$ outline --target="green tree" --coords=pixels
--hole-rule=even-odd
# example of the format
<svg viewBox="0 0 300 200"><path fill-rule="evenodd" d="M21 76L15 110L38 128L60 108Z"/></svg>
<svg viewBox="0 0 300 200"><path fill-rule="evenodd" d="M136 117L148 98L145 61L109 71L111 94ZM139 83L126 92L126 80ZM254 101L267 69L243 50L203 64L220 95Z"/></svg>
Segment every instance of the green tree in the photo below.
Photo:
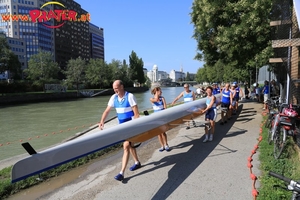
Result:
<svg viewBox="0 0 300 200"><path fill-rule="evenodd" d="M17 56L11 51L6 39L5 34L1 33L0 34L0 73L2 73L6 71L8 71L9 77L7 78L12 79L21 79L21 73L22 75L21 68L21 64L19 61Z"/></svg>
<svg viewBox="0 0 300 200"><path fill-rule="evenodd" d="M71 84L75 84L77 92L79 91L79 85L85 82L85 75L86 61L84 60L80 57L76 58L78 59L70 59L67 64L67 69L63 72L66 76L66 82Z"/></svg>
<svg viewBox="0 0 300 200"><path fill-rule="evenodd" d="M191 20L194 25L194 32L193 37L197 42L197 48L200 52L194 58L205 61L208 67L214 67L218 61L231 68L247 71L252 68L255 68L255 59L262 65L268 63L268 59L272 52L270 46L270 31L269 18L272 2L272 0L259 1L255 0L222 0L218 1L200 0L194 0L192 7ZM226 78L229 75L224 74Z"/></svg>
<svg viewBox="0 0 300 200"><path fill-rule="evenodd" d="M187 71L185 80L187 81L191 81L190 73L188 72Z"/></svg>
<svg viewBox="0 0 300 200"><path fill-rule="evenodd" d="M90 84L94 86L98 86L99 88L103 88L107 85L109 85L110 81L112 81L107 78L107 64L104 60L100 59L90 59L86 69L86 79Z"/></svg>
<svg viewBox="0 0 300 200"><path fill-rule="evenodd" d="M32 81L34 85L42 86L46 83L49 83L57 81L58 75L60 71L60 69L57 63L53 61L51 53L45 51L39 50L38 54L32 55L28 63L28 68L24 70L24 71L26 78Z"/></svg>
<svg viewBox="0 0 300 200"><path fill-rule="evenodd" d="M132 51L130 56L129 57L129 62L130 74L130 78L132 81L136 81L141 84L144 84L146 80L144 75L143 66L144 68L144 63L142 59L143 58L138 58L137 54L133 51Z"/></svg>

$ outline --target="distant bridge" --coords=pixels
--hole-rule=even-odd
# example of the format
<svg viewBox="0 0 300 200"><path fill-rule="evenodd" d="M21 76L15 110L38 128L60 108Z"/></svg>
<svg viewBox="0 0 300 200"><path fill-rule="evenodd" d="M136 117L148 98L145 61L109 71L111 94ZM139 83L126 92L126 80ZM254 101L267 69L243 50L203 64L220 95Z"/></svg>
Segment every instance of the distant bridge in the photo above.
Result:
<svg viewBox="0 0 300 200"><path fill-rule="evenodd" d="M180 84L178 85L183 86L185 83L191 85L191 86L199 84L195 81L177 81L176 84Z"/></svg>

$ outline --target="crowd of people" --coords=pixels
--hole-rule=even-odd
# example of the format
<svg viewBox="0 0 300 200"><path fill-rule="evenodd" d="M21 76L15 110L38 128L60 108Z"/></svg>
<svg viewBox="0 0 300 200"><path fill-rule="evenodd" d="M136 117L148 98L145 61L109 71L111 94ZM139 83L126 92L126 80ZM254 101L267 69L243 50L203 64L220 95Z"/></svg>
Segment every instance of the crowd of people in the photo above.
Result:
<svg viewBox="0 0 300 200"><path fill-rule="evenodd" d="M251 95L250 91L246 91L249 89L245 86L245 92L240 88L236 82L231 83L233 84L227 83L221 88L215 83L210 86L197 88L196 93L190 89L188 84L184 84L184 90L171 102L172 107L182 96L185 104L195 100L201 94L203 98L206 98L206 107L202 110L198 111L202 114L205 114L205 120L210 125L205 127L205 136L203 142L205 143L213 140L215 128L215 123L217 116L217 109L220 108L221 112L221 126L228 122L227 121L231 119L231 116L236 114L238 107L238 103L241 97L243 97ZM104 127L104 122L112 108L115 108L117 115L120 124L139 117L139 112L135 96L131 93L124 90L124 86L121 80L116 80L113 84L113 89L115 93L111 97L103 114L99 123L99 127L102 131ZM133 144L128 141L124 141L123 146L122 166L120 171L114 178L119 181L124 180L124 173L128 163L130 153L134 160L134 164L129 169L132 171L139 169L141 164L138 158L136 150ZM162 90L159 86L155 86L150 90L153 97L149 98L154 112L159 112L167 108L166 100L162 95ZM158 134L158 139L160 143L161 147L159 148L159 152L170 151L171 149L168 144L167 138L167 134L164 132ZM253 90L257 96L256 97L260 102L260 93L264 93L264 102L266 102L268 97L269 91L268 81L265 81L264 87L259 91L256 86ZM275 83L272 83L273 94L278 93ZM216 94L221 94L221 99L219 102L216 98ZM189 127L189 121L187 124L187 130Z"/></svg>

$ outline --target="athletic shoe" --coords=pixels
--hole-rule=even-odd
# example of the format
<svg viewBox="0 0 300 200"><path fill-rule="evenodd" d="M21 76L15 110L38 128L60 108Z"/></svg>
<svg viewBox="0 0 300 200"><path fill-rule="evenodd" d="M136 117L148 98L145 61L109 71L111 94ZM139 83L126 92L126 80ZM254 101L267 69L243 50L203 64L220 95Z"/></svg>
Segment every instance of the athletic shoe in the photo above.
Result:
<svg viewBox="0 0 300 200"><path fill-rule="evenodd" d="M213 139L213 135L211 135L208 140L208 141L212 141Z"/></svg>
<svg viewBox="0 0 300 200"><path fill-rule="evenodd" d="M165 146L165 150L168 152L171 150L169 146Z"/></svg>
<svg viewBox="0 0 300 200"><path fill-rule="evenodd" d="M159 149L159 152L163 152L165 149L166 148L162 147Z"/></svg>
<svg viewBox="0 0 300 200"><path fill-rule="evenodd" d="M186 130L190 129L189 125L188 127L187 125Z"/></svg>
<svg viewBox="0 0 300 200"><path fill-rule="evenodd" d="M208 141L208 137L206 137L203 141L203 143L206 143Z"/></svg>
<svg viewBox="0 0 300 200"><path fill-rule="evenodd" d="M113 178L117 179L115 180L122 181L124 178L125 177L121 174L119 174Z"/></svg>
<svg viewBox="0 0 300 200"><path fill-rule="evenodd" d="M139 162L138 164L134 164L131 168L130 166L130 171L133 171L140 168L141 166L141 164Z"/></svg>

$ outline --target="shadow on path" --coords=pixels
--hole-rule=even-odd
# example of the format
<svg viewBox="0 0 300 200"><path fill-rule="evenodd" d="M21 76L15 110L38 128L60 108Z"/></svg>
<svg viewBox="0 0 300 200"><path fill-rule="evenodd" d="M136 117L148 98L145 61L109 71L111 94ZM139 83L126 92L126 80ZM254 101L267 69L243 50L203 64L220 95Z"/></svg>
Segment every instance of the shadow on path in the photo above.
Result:
<svg viewBox="0 0 300 200"><path fill-rule="evenodd" d="M165 199L169 197L192 173L207 157L212 156L220 156L224 154L234 153L238 151L236 150L230 149L220 143L224 137L233 137L237 135L244 134L247 130L236 128L239 130L229 132L233 125L236 120L237 116L244 112L242 109L243 105L240 105L237 114L233 116L231 120L225 125L220 125L220 123L216 123L216 126L214 140L211 142L203 143L204 136L198 139L194 139L188 136L188 132L184 137L188 138L189 141L184 142L172 147L172 150L174 150L190 146L190 149L186 152L176 154L167 156L158 161L149 163L143 166L149 165L153 165L153 168L143 171L130 177L126 178L125 183L136 176L142 175L157 169L171 165L173 166L168 173L168 178L162 185L158 191L154 194L152 199ZM211 153L217 146L221 147L220 152L210 156ZM245 122L250 121L255 118L243 118L242 116L237 119ZM247 109L247 113L252 110ZM253 112L253 114L257 112Z"/></svg>

